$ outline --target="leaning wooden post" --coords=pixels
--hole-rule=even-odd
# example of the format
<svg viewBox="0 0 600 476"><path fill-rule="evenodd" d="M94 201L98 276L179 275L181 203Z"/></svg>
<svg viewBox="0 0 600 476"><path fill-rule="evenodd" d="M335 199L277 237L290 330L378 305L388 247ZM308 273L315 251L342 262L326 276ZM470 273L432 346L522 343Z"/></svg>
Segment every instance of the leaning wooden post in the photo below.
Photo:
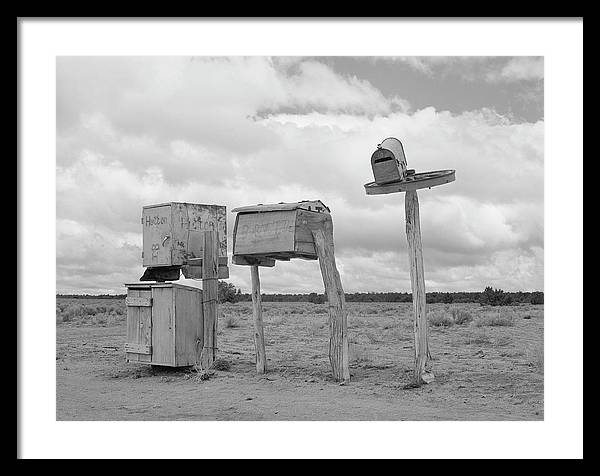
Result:
<svg viewBox="0 0 600 476"><path fill-rule="evenodd" d="M416 190L408 190L405 195L406 232L408 243L408 252L414 315L415 366L414 371L415 384L430 383L434 377L429 368L429 360L428 327L423 260L418 197Z"/></svg>
<svg viewBox="0 0 600 476"><path fill-rule="evenodd" d="M259 265L251 265L251 272L252 298L253 307L254 327L254 339L256 355L256 369L258 374L264 374L266 371L266 355L264 339L264 334L262 312L262 303L260 287L259 269Z"/></svg>
<svg viewBox="0 0 600 476"><path fill-rule="evenodd" d="M216 351L217 343L216 339L217 329L218 269L218 244L215 231L206 231L204 234L204 240L202 270L203 304L203 327L204 331L203 344L200 356L200 366L203 371L207 371L213 364L216 357Z"/></svg>
<svg viewBox="0 0 600 476"><path fill-rule="evenodd" d="M328 310L330 335L329 348L329 358L335 380L345 382L350 380L349 363L349 349L347 327L347 313L345 307L345 298L339 273L336 266L334 251L333 228L331 217L327 215L320 225L311 230L314 239L325 290L328 300L329 306Z"/></svg>

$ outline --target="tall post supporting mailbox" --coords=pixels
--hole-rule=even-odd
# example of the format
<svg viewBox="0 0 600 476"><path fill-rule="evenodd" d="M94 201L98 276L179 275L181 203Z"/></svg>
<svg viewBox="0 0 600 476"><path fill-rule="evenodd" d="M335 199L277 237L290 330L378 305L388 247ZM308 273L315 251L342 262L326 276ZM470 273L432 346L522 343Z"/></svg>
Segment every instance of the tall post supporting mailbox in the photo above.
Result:
<svg viewBox="0 0 600 476"><path fill-rule="evenodd" d="M418 197L417 189L429 188L451 182L455 180L455 170L443 170L419 173L406 169L406 159L401 142L394 138L388 138L378 145L376 150L371 157L371 162L375 181L363 185L367 195L372 195L405 192L405 206L406 228L414 317L415 362L414 373L414 380L417 385L434 381L434 375L431 369L428 335L428 330L424 273Z"/></svg>
<svg viewBox="0 0 600 476"><path fill-rule="evenodd" d="M338 381L346 381L350 380L348 352L347 315L341 279L335 263L333 232L333 225L329 208L320 201L307 201L250 206L233 209L232 212L237 213L233 234L233 264L251 266L252 293L257 373L261 374L266 371L266 353L265 349L259 271L260 266L274 267L276 261L288 261L294 258L318 260L329 304L329 319L330 327L329 357L334 378Z"/></svg>

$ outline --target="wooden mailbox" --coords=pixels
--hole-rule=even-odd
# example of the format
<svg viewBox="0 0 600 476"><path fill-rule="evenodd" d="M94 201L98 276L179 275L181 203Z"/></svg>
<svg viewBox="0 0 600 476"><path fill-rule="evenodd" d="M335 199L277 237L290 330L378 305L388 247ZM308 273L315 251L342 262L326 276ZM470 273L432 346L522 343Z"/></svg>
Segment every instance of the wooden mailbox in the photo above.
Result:
<svg viewBox="0 0 600 476"><path fill-rule="evenodd" d="M329 357L334 378L339 381L346 381L350 379L348 360L347 314L345 308L345 300L340 277L336 267L333 240L333 225L329 208L319 200L251 206L232 209L237 214L233 235L233 264L251 266L252 297L254 322L254 340L256 352L256 369L259 374L266 372L266 360L259 272L259 266L274 266L276 260L287 261L293 258L318 260L329 304L328 309L330 325Z"/></svg>
<svg viewBox="0 0 600 476"><path fill-rule="evenodd" d="M125 285L127 289L126 303L127 307L127 337L125 348L127 362L145 363L155 365L176 367L193 365L197 362L199 345L203 340L203 320L202 289L175 283L131 283Z"/></svg>
<svg viewBox="0 0 600 476"><path fill-rule="evenodd" d="M143 206L141 221L143 229L143 242L142 261L146 271L142 277L141 281L154 281L177 280L181 269L185 277L192 278L201 278L204 232L213 230L216 234L218 244L219 278L228 278L227 255L226 206L176 202Z"/></svg>
<svg viewBox="0 0 600 476"><path fill-rule="evenodd" d="M288 260L292 258L298 258L314 260L318 258L311 230L308 224L316 214L331 212L320 200L241 207L233 210L237 215L233 235L233 247L234 263L244 258L261 257L279 260Z"/></svg>

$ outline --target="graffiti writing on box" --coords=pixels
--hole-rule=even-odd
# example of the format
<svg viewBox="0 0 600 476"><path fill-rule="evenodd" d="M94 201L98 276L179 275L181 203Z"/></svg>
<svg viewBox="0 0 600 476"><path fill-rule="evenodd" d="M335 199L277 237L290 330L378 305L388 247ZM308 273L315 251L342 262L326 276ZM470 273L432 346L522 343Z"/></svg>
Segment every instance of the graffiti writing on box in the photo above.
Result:
<svg viewBox="0 0 600 476"><path fill-rule="evenodd" d="M159 215L152 216L146 215L145 218L144 222L145 226L158 226L163 225L168 223L168 217L166 216L157 216Z"/></svg>
<svg viewBox="0 0 600 476"><path fill-rule="evenodd" d="M238 233L243 234L247 234L251 233L256 234L277 232L286 230L289 228L290 224L289 220L278 220L272 222L250 225L246 224L242 225L238 231Z"/></svg>

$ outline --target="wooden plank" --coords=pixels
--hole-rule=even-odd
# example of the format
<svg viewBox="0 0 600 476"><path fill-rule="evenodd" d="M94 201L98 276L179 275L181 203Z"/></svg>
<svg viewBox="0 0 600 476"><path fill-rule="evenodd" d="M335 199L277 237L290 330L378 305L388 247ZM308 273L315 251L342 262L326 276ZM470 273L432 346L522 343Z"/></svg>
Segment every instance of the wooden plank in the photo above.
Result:
<svg viewBox="0 0 600 476"><path fill-rule="evenodd" d="M152 299L150 298L136 297L131 296L131 297L127 296L129 297L126 297L126 306L131 307L151 307L152 305Z"/></svg>
<svg viewBox="0 0 600 476"><path fill-rule="evenodd" d="M269 258L262 256L239 256L233 255L232 262L237 265L255 266L274 267L275 265L275 259Z"/></svg>
<svg viewBox="0 0 600 476"><path fill-rule="evenodd" d="M178 287L174 288L175 304L175 362L176 366L185 366L194 365L196 361L197 350L202 344L203 323L202 304L202 290L195 288L182 288Z"/></svg>
<svg viewBox="0 0 600 476"><path fill-rule="evenodd" d="M174 265L182 265L188 256L190 249L189 234L190 222L188 214L188 203L174 202L171 203L172 219L172 239L171 243L172 263Z"/></svg>
<svg viewBox="0 0 600 476"><path fill-rule="evenodd" d="M324 203L319 200L306 200L304 201L273 204L260 204L252 206L239 207L232 210L235 213L257 213L274 211L291 210L303 209L312 211L323 212L330 212L329 208Z"/></svg>
<svg viewBox="0 0 600 476"><path fill-rule="evenodd" d="M227 257L227 232L226 207L219 205L205 205L188 203L187 208L189 220L189 229L186 238L188 242L188 252L186 258L188 260L194 258L203 258L204 235L204 231L212 231L216 232L216 237L218 253L217 255L221 257Z"/></svg>
<svg viewBox="0 0 600 476"><path fill-rule="evenodd" d="M153 307L153 322L152 345L153 352L152 357L152 362L156 364L167 365L175 365L175 344L174 340L175 328L173 297L173 286L165 286L161 287L152 287Z"/></svg>
<svg viewBox="0 0 600 476"><path fill-rule="evenodd" d="M151 345L143 344L126 343L125 346L125 350L127 353L146 354L150 354L152 353L152 349Z"/></svg>
<svg viewBox="0 0 600 476"><path fill-rule="evenodd" d="M310 220L310 216L315 213L303 210L298 210L296 227L295 232L295 250L297 254L310 255L317 257L317 255L314 243L314 239L311 231L307 225L307 221Z"/></svg>
<svg viewBox="0 0 600 476"><path fill-rule="evenodd" d="M261 254L268 254L282 252L294 252L295 222L295 210L288 211L273 211L262 213L248 213L238 214L237 221L236 233L234 237L234 254L238 255Z"/></svg>
<svg viewBox="0 0 600 476"><path fill-rule="evenodd" d="M216 359L217 335L218 266L218 246L216 233L213 231L206 231L204 235L202 279L203 297L203 345L201 349L199 358L200 368L204 371L208 371Z"/></svg>
<svg viewBox="0 0 600 476"><path fill-rule="evenodd" d="M144 207L142 216L143 230L143 267L154 266L171 265L171 208L169 204L164 206Z"/></svg>
<svg viewBox="0 0 600 476"><path fill-rule="evenodd" d="M347 323L347 312L345 306L345 298L340 276L336 266L334 250L333 231L333 226L330 214L313 214L320 216L308 220L307 225L311 228L314 239L323 281L329 304L328 310L329 316L330 339L329 344L329 358L332 369L333 376L336 381L346 382L350 380L349 363L349 349Z"/></svg>
<svg viewBox="0 0 600 476"><path fill-rule="evenodd" d="M182 270L184 277L194 279L202 279L202 268L198 266L182 266ZM218 279L229 279L229 267L225 266L218 266Z"/></svg>
<svg viewBox="0 0 600 476"><path fill-rule="evenodd" d="M152 307L131 306L127 306L127 343L137 345L152 345ZM152 294L151 289L129 289L127 298L150 299ZM127 360L130 361L140 362L144 361L151 362L151 355L147 354L127 353Z"/></svg>
<svg viewBox="0 0 600 476"><path fill-rule="evenodd" d="M266 371L266 355L264 337L264 330L262 312L262 302L260 288L259 268L257 264L250 267L251 273L252 297L254 324L254 337L256 361L256 370L258 374L264 374Z"/></svg>
<svg viewBox="0 0 600 476"><path fill-rule="evenodd" d="M131 343L139 343L140 312L139 312L140 308L136 307L127 307L127 323L126 342ZM139 297L140 291L139 289L128 289L128 297ZM138 361L140 357L136 354L137 355L127 356L127 361Z"/></svg>
<svg viewBox="0 0 600 476"><path fill-rule="evenodd" d="M455 170L439 170L441 171L419 173L412 175L410 180L405 180L387 184L380 185L375 182L371 182L364 185L365 191L367 195L371 195L395 193L408 191L412 191L425 188L430 188L455 181Z"/></svg>
<svg viewBox="0 0 600 476"><path fill-rule="evenodd" d="M200 258L191 258L186 260L184 264L191 266L198 267L202 267L203 257L198 257ZM218 264L220 267L223 266L227 266L228 264L228 258L227 256L221 257L223 256L219 256L218 259Z"/></svg>
<svg viewBox="0 0 600 476"><path fill-rule="evenodd" d="M416 384L428 383L433 380L434 376L430 368L430 359L426 302L426 293L424 275L418 196L416 191L407 191L405 198L406 231L408 243L408 252L413 302L414 318L415 359L414 378Z"/></svg>

